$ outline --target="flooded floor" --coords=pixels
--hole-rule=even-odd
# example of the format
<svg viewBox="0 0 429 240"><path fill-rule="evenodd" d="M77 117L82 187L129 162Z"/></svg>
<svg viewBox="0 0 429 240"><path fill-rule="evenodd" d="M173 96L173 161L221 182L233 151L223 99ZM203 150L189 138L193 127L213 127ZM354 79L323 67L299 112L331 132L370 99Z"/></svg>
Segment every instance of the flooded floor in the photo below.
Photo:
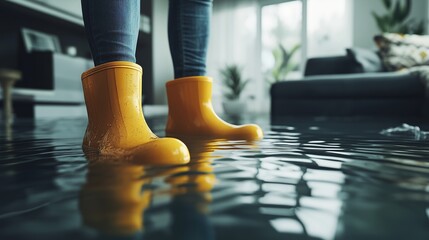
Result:
<svg viewBox="0 0 429 240"><path fill-rule="evenodd" d="M261 142L187 140L192 156L191 164L184 166L158 167L107 161L83 154L80 145L87 121L83 119L57 119L59 120L21 121L16 123L13 129L0 129L0 239L125 239L218 240L336 239L429 239L429 139L404 132L396 134L380 134L383 129L400 126L403 121L359 119L291 119L270 125L268 120L255 119L263 126L266 136ZM156 118L147 120L157 134L163 135L165 119ZM429 130L429 125L421 121L407 122L419 126L424 130Z"/></svg>

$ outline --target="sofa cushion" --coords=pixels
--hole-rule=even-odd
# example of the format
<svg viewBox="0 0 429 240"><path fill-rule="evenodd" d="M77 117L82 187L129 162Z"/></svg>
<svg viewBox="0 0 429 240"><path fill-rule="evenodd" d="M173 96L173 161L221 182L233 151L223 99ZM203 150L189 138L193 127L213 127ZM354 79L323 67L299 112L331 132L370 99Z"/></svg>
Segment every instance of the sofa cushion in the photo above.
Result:
<svg viewBox="0 0 429 240"><path fill-rule="evenodd" d="M304 74L305 76L322 75L342 74L363 73L363 69L354 59L347 56L334 56L330 57L323 57L311 58L307 60Z"/></svg>
<svg viewBox="0 0 429 240"><path fill-rule="evenodd" d="M418 76L407 72L396 72L392 73L375 73L353 74L328 75L307 77L302 80L288 81L280 82L272 85L271 91L272 99L304 99L347 98L396 98L419 97L423 98L425 94L425 86Z"/></svg>
<svg viewBox="0 0 429 240"><path fill-rule="evenodd" d="M351 58L362 68L362 72L366 73L381 72L383 71L383 64L377 52L371 50L360 48L348 48L347 50L346 48L347 55Z"/></svg>

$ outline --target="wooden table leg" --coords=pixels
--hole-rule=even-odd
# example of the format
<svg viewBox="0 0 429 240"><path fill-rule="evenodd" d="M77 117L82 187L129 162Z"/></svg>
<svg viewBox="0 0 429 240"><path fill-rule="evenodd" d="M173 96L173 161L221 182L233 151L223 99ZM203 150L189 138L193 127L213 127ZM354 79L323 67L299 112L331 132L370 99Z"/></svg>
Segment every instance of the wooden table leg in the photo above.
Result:
<svg viewBox="0 0 429 240"><path fill-rule="evenodd" d="M17 81L21 78L21 73L17 71L13 70L10 70L0 69L0 80L3 92L3 118L6 124L7 125L11 125L13 122L13 116L12 95L12 90L15 83Z"/></svg>

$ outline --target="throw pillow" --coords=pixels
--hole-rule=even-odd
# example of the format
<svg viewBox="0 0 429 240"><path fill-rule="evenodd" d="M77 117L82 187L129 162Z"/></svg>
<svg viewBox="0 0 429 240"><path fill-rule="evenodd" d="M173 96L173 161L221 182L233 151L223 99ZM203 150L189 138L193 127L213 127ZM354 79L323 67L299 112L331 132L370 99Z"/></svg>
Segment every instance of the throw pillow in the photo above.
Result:
<svg viewBox="0 0 429 240"><path fill-rule="evenodd" d="M416 66L429 65L429 36L409 35L396 34L388 33L384 33L386 34L379 35L374 38L375 41L380 50L380 54L384 65L387 69L391 71L395 71Z"/></svg>
<svg viewBox="0 0 429 240"><path fill-rule="evenodd" d="M383 71L383 64L381 60L379 55L374 51L366 49L360 48L348 48L347 50L346 48L347 54L347 56L351 58L362 68L362 72L370 73L379 72Z"/></svg>

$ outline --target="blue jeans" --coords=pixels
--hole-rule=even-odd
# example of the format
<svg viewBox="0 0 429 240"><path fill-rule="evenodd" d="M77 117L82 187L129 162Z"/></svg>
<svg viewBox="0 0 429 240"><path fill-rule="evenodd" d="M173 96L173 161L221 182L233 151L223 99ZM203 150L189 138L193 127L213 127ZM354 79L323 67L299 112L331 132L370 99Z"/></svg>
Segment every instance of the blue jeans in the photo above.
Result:
<svg viewBox="0 0 429 240"><path fill-rule="evenodd" d="M85 27L91 51L96 66L107 62L116 61L125 61L136 62L135 54L136 50L140 19L140 0L82 0L82 8ZM212 6L212 0L170 0L169 5L168 30L170 50L174 67L175 78L190 76L204 76L206 73L206 59L208 43L210 19Z"/></svg>

